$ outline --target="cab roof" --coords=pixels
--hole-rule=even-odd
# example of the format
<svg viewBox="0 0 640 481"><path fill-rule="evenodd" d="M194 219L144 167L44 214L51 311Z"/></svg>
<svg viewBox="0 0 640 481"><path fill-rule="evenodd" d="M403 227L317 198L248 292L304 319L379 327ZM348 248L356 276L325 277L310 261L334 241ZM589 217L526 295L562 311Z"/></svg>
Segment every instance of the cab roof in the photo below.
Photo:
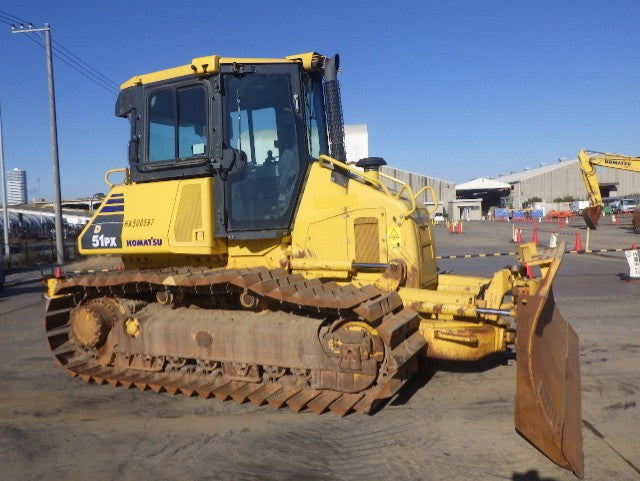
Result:
<svg viewBox="0 0 640 481"><path fill-rule="evenodd" d="M132 77L121 85L121 90L134 86L191 75L199 76L204 75L210 75L219 72L220 65L237 63L238 64L260 64L283 63L301 63L304 70L312 70L323 66L325 57L315 52L306 52L308 53L297 54L280 58L245 58L223 57L216 55L194 58L190 64L180 66L145 74Z"/></svg>

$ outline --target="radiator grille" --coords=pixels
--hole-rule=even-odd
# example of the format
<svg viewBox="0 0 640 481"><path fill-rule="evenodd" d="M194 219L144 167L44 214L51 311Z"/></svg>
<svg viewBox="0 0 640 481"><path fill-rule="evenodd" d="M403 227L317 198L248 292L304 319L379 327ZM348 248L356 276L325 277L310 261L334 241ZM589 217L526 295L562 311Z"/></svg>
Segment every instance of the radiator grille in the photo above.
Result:
<svg viewBox="0 0 640 481"><path fill-rule="evenodd" d="M369 263L380 263L379 232L378 219L375 217L359 217L354 220L355 244L355 254L356 262Z"/></svg>

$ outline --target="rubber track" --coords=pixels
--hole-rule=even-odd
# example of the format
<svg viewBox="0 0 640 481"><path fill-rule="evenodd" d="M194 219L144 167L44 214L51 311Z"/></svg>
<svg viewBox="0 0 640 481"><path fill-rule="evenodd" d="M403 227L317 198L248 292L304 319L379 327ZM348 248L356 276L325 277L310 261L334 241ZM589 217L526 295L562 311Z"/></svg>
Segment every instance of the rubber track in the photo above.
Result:
<svg viewBox="0 0 640 481"><path fill-rule="evenodd" d="M278 269L255 268L229 270L180 268L159 270L100 273L69 278L59 285L53 298L48 300L45 321L47 343L58 363L73 377L80 377L83 381L159 392L180 393L190 396L198 395L204 398L232 399L239 403L249 401L258 406L268 403L276 409L286 405L296 412L306 408L319 414L329 410L342 417L351 410L369 414L378 402L392 396L417 370L417 356L422 353L426 343L417 331L418 315L413 310L401 309L402 303L397 293L384 293L373 286L358 287L310 279ZM70 335L69 316L72 309L81 299L102 296L124 296L166 289L180 289L200 294L235 288L269 298L299 310L342 315L350 313L362 317L376 327L387 348L392 350L389 356L397 367L388 373L383 382L360 393L347 393L284 385L278 382L253 383L227 380L202 373L176 371L150 372L135 370L120 370L102 365L86 354L79 354L78 347Z"/></svg>

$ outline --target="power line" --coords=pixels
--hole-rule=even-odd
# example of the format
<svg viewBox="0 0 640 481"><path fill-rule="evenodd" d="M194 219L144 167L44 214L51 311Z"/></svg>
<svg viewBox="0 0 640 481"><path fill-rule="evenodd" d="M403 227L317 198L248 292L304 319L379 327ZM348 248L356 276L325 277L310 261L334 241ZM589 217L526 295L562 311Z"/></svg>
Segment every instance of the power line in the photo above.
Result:
<svg viewBox="0 0 640 481"><path fill-rule="evenodd" d="M11 14L11 13L8 12L0 9L0 14L2 14L13 19L12 21L16 22L15 21L23 23L31 23L26 20Z"/></svg>
<svg viewBox="0 0 640 481"><path fill-rule="evenodd" d="M57 41L53 41L52 47L54 56L95 84L112 94L117 94L119 90L119 85L94 67ZM16 22L31 25L31 23L6 11L0 9L0 23L15 27ZM27 34L26 36L35 43L44 49L44 42L42 34Z"/></svg>
<svg viewBox="0 0 640 481"><path fill-rule="evenodd" d="M107 77L95 68L66 48L58 42L52 39L54 46L54 50L56 50L56 46L72 57L77 60L77 62L94 72L106 81L108 81L112 85L117 88L119 88L119 85L108 77Z"/></svg>
<svg viewBox="0 0 640 481"><path fill-rule="evenodd" d="M80 68L79 64L69 57L61 54L54 45L53 47L52 45L53 55L60 60L95 84L109 92L115 94L119 92L117 85L115 87L106 81L96 75L81 68ZM44 42L41 35L27 34L27 38L43 48L44 48Z"/></svg>

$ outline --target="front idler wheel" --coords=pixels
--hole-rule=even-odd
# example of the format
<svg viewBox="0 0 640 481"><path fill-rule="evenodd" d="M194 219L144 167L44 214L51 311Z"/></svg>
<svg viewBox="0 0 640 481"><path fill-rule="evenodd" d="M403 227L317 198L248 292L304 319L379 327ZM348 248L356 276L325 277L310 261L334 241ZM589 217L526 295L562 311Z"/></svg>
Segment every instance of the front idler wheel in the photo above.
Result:
<svg viewBox="0 0 640 481"><path fill-rule="evenodd" d="M71 331L74 338L81 346L91 349L96 349L102 346L106 340L110 330L117 321L119 311L117 301L110 298L103 297L91 300L73 309L70 316Z"/></svg>

